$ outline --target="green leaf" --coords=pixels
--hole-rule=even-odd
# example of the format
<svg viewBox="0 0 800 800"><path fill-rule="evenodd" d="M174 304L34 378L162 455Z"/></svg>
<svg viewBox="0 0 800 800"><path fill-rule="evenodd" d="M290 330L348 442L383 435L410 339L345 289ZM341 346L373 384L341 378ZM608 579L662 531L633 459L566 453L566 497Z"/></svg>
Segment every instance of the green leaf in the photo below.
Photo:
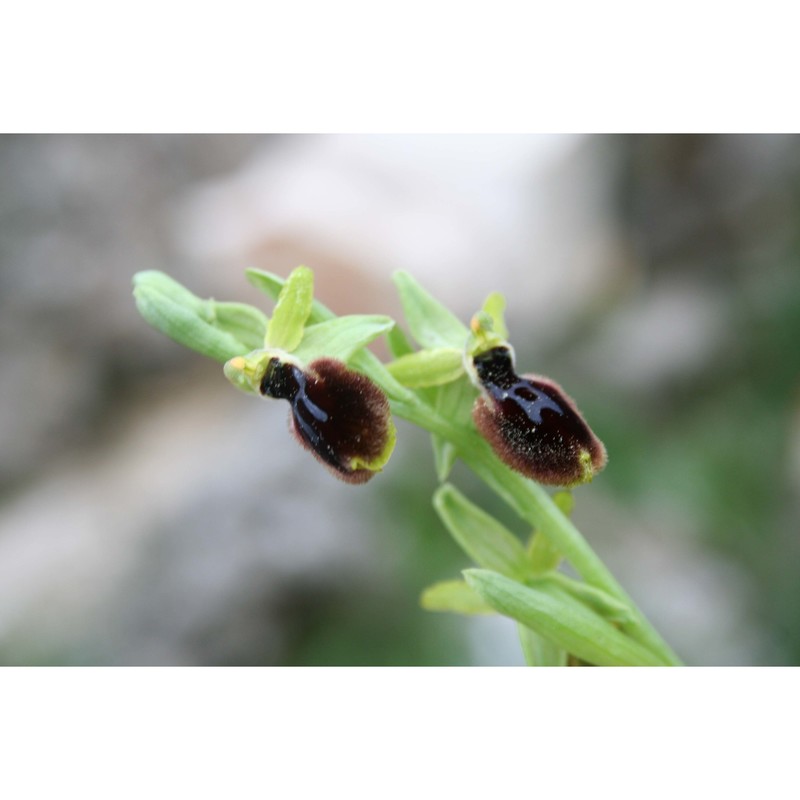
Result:
<svg viewBox="0 0 800 800"><path fill-rule="evenodd" d="M251 284L265 293L274 300L277 300L287 280L272 273L252 268L247 268L244 273ZM337 315L318 300L314 299L311 306L311 311L306 322L309 325L332 319Z"/></svg>
<svg viewBox="0 0 800 800"><path fill-rule="evenodd" d="M165 274L155 271L144 271L136 274L133 279L135 300L138 309L147 322L175 341L221 363L247 352L252 348L228 331L221 329L213 314L209 314L207 304Z"/></svg>
<svg viewBox="0 0 800 800"><path fill-rule="evenodd" d="M622 666L626 665L653 666L663 664L653 652L634 641L547 578L539 579L534 586L526 586L500 574L489 570L471 569L463 573L468 584L494 609L539 633L562 649L592 664L603 666Z"/></svg>
<svg viewBox="0 0 800 800"><path fill-rule="evenodd" d="M495 614L494 610L488 605L462 580L453 580L436 583L424 590L420 598L420 603L423 608L430 611L459 613L468 615L477 614Z"/></svg>
<svg viewBox="0 0 800 800"><path fill-rule="evenodd" d="M436 300L425 290L407 272L399 271L393 277L403 308L406 321L413 337L424 348L452 347L463 351L469 331L449 310Z"/></svg>
<svg viewBox="0 0 800 800"><path fill-rule="evenodd" d="M437 386L453 382L464 374L463 359L463 351L455 348L437 348L422 350L402 356L387 365L388 370L402 385L413 388Z"/></svg>
<svg viewBox="0 0 800 800"><path fill-rule="evenodd" d="M287 352L293 352L302 340L306 323L312 310L313 296L313 273L308 267L299 266L291 272L279 294L277 303L267 329L265 347L281 349Z"/></svg>
<svg viewBox="0 0 800 800"><path fill-rule="evenodd" d="M251 305L233 302L219 302L209 299L206 303L206 312L209 322L215 327L229 333L252 350L262 347L264 341L269 320L265 314Z"/></svg>
<svg viewBox="0 0 800 800"><path fill-rule="evenodd" d="M437 490L434 496L434 505L439 515L455 540L470 557L479 565L513 577L523 577L527 572L527 555L520 541L498 521L470 501L454 487L447 483Z"/></svg>
<svg viewBox="0 0 800 800"><path fill-rule="evenodd" d="M323 356L335 358L347 363L356 352L390 330L394 326L394 322L390 317L381 315L351 315L339 317L307 327L302 341L292 354L301 361L307 362Z"/></svg>
<svg viewBox="0 0 800 800"><path fill-rule="evenodd" d="M559 667L566 666L568 654L552 642L524 625L518 623L518 631L523 652L527 665L543 667Z"/></svg>

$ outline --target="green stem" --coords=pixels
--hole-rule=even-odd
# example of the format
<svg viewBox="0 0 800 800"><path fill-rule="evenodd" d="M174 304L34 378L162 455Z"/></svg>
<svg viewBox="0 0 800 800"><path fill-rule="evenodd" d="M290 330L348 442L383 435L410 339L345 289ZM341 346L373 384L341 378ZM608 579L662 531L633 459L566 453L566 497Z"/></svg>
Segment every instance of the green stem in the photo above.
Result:
<svg viewBox="0 0 800 800"><path fill-rule="evenodd" d="M437 415L432 409L407 390L402 393L394 393L393 409L397 415L452 442L462 460L527 522L541 532L567 559L586 582L607 592L631 608L633 619L626 628L631 636L649 649L667 665L680 665L681 661L639 609L571 521L560 511L547 492L539 485L512 471L496 458L487 443L477 435L457 427Z"/></svg>

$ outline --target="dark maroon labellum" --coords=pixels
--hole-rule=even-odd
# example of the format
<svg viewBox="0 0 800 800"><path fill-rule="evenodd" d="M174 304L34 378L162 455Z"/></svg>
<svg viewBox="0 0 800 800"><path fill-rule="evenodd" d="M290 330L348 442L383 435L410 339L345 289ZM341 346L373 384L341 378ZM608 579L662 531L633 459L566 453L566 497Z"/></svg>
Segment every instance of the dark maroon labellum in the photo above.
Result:
<svg viewBox="0 0 800 800"><path fill-rule="evenodd" d="M291 406L291 428L299 442L338 477L347 482L356 484L368 481L382 465L394 443L394 430L387 398L374 382L365 376L348 369L342 362L327 358L315 360L304 369L273 357L268 364L259 388L263 395L288 400Z"/></svg>
<svg viewBox="0 0 800 800"><path fill-rule="evenodd" d="M504 463L528 477L544 484L570 486L585 482L604 467L607 459L605 448L581 416L573 400L566 395L558 384L541 376L530 375L520 376L515 373L510 349L497 346L473 358L473 363L483 391L473 408L473 418L478 429Z"/></svg>

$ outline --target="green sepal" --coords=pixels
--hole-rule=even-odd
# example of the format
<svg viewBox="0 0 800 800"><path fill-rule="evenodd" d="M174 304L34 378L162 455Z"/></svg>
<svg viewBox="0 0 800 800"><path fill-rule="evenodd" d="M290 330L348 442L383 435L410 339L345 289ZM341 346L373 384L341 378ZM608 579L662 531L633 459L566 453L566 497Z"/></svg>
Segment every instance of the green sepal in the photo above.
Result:
<svg viewBox="0 0 800 800"><path fill-rule="evenodd" d="M518 632L524 657L528 666L547 667L560 667L567 665L568 653L560 648L550 640L518 622Z"/></svg>
<svg viewBox="0 0 800 800"><path fill-rule="evenodd" d="M349 315L328 320L306 327L302 342L292 353L298 360L306 363L323 356L337 359L347 363L355 353L379 337L392 329L394 322L390 317L382 315Z"/></svg>
<svg viewBox="0 0 800 800"><path fill-rule="evenodd" d="M456 380L464 374L463 359L463 351L458 348L444 348L425 349L402 356L386 365L388 370L398 382L407 387L414 388L438 386L450 383Z"/></svg>
<svg viewBox="0 0 800 800"><path fill-rule="evenodd" d="M264 343L265 348L276 348L289 352L295 351L303 338L305 326L312 309L314 279L312 270L300 265L290 273L281 290L271 319L268 326Z"/></svg>
<svg viewBox="0 0 800 800"><path fill-rule="evenodd" d="M445 307L424 290L411 275L403 271L399 271L394 274L393 279L398 291L407 324L412 335L420 346L426 348L452 347L462 351L469 332L465 326Z"/></svg>
<svg viewBox="0 0 800 800"><path fill-rule="evenodd" d="M528 568L526 551L518 539L498 521L470 501L452 485L444 484L435 492L433 501L435 509L453 537L466 553L479 565L511 577L525 577Z"/></svg>
<svg viewBox="0 0 800 800"><path fill-rule="evenodd" d="M230 325L230 315L224 313L222 321L214 309L223 304L203 300L163 273L153 270L136 273L133 278L134 296L138 310L147 322L173 340L219 362L223 363L236 356L246 353L251 347L223 325ZM241 335L241 315L233 315L237 322L233 327ZM250 317L251 322L257 318L257 309Z"/></svg>
<svg viewBox="0 0 800 800"><path fill-rule="evenodd" d="M458 613L468 615L496 613L493 608L483 601L479 595L462 580L450 580L436 583L425 589L420 596L420 605L428 611Z"/></svg>
<svg viewBox="0 0 800 800"><path fill-rule="evenodd" d="M539 579L534 586L527 586L491 570L471 569L463 573L468 584L494 609L539 633L558 647L589 663L601 666L653 666L665 664L654 653L631 639L548 578Z"/></svg>

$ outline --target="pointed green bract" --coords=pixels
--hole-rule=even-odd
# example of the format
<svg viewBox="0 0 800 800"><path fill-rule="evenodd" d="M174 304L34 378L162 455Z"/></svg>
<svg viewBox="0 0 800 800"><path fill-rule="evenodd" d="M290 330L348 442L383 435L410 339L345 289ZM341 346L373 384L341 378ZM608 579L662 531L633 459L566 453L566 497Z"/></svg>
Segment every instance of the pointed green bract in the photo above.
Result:
<svg viewBox="0 0 800 800"><path fill-rule="evenodd" d="M436 348L422 350L402 356L387 365L387 369L402 385L413 388L437 386L453 382L464 374L463 359L463 351L455 348Z"/></svg>
<svg viewBox="0 0 800 800"><path fill-rule="evenodd" d="M453 580L436 583L424 590L420 598L420 604L425 609L431 611L456 613L468 615L481 614L495 614L494 609L482 600L480 596L462 580Z"/></svg>
<svg viewBox="0 0 800 800"><path fill-rule="evenodd" d="M268 326L264 345L268 348L276 348L289 352L294 351L302 340L305 326L312 309L313 297L313 273L309 268L300 266L293 270L288 277L280 293L271 319Z"/></svg>
<svg viewBox="0 0 800 800"><path fill-rule="evenodd" d="M631 608L606 592L583 582L574 580L560 573L552 573L549 577L555 584L611 622L617 622L624 625L630 624L635 620Z"/></svg>
<svg viewBox="0 0 800 800"><path fill-rule="evenodd" d="M512 577L522 577L527 573L527 555L524 548L517 538L498 521L470 501L452 485L444 484L434 495L434 506L453 537L466 553L479 565Z"/></svg>
<svg viewBox="0 0 800 800"><path fill-rule="evenodd" d="M562 649L592 664L603 666L655 666L663 664L654 653L626 636L601 617L547 579L540 579L534 586L526 586L496 572L487 570L474 569L463 572L467 583L495 610L529 627Z"/></svg>
<svg viewBox="0 0 800 800"><path fill-rule="evenodd" d="M399 271L394 274L393 278L398 291L407 323L412 335L419 345L426 348L451 347L463 350L469 331L449 310L436 300L425 290L407 272Z"/></svg>
<svg viewBox="0 0 800 800"><path fill-rule="evenodd" d="M219 362L223 363L234 357L245 353L251 348L229 331L222 328L219 320L209 313L207 303L164 274L154 271L136 273L133 279L135 301L139 311L148 323L175 341Z"/></svg>
<svg viewBox="0 0 800 800"><path fill-rule="evenodd" d="M548 639L527 627L518 623L518 631L521 645L527 666L550 667L559 667L566 666L568 654Z"/></svg>

